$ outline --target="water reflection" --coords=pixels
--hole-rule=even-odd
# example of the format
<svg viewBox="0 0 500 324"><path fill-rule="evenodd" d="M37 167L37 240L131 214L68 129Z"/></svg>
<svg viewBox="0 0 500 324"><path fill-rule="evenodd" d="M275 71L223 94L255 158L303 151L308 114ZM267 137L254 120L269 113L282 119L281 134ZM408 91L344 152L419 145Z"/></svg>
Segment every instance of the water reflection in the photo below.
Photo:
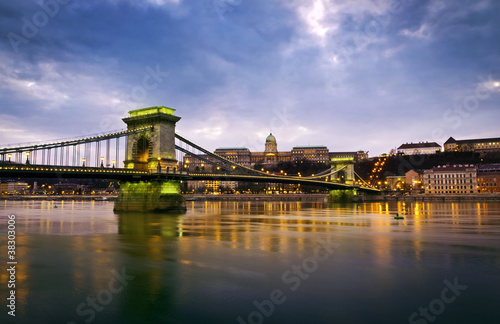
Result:
<svg viewBox="0 0 500 324"><path fill-rule="evenodd" d="M0 217L0 230L5 233L5 213L15 213L18 217L18 256L21 261L17 276L18 323L32 323L34 318L41 322L84 323L90 317L78 315L76 307L108 287L114 271L135 277L102 311L96 312L94 323L215 322L234 322L237 316L247 314L254 309L253 301L266 299L273 288L281 288L287 293L287 302L278 309L271 322L371 322L377 318L383 318L388 322L406 322L411 313L434 298L441 289L443 279L460 275L460 281L481 293L464 293L461 300L476 306L467 310L482 309L487 315L499 287L495 280L499 270L500 203L394 202L343 205L288 202L189 202L187 214L131 213L113 213L111 202L41 202L27 201L2 203L3 213ZM318 264L318 270L293 293L282 283L281 274L311 256L320 239L338 244L331 258ZM451 305L449 314L456 320L476 317L459 312L464 308ZM8 280L6 272L0 272L0 285L5 288ZM392 218L397 213L404 215L403 221Z"/></svg>
<svg viewBox="0 0 500 324"><path fill-rule="evenodd" d="M182 236L182 214L168 214L139 212L120 212L122 213L115 212L118 219L118 233L120 234L142 236L147 235L169 237L177 237Z"/></svg>

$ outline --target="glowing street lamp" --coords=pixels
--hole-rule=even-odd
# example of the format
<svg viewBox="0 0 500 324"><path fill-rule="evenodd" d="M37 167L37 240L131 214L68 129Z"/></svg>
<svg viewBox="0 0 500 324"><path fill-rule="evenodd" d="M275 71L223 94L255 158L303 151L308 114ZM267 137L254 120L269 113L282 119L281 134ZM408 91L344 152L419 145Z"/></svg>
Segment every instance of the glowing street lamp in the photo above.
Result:
<svg viewBox="0 0 500 324"><path fill-rule="evenodd" d="M26 152L27 159L26 160L26 164L29 165L30 164L29 159L30 152Z"/></svg>
<svg viewBox="0 0 500 324"><path fill-rule="evenodd" d="M156 158L158 159L157 170L160 174L161 172L161 157ZM168 173L168 170L167 171Z"/></svg>
<svg viewBox="0 0 500 324"><path fill-rule="evenodd" d="M101 163L101 168L104 168L104 163L103 165L104 157L102 156L100 157Z"/></svg>
<svg viewBox="0 0 500 324"><path fill-rule="evenodd" d="M10 153L8 154L9 164L11 161L12 154L10 154Z"/></svg>
<svg viewBox="0 0 500 324"><path fill-rule="evenodd" d="M112 160L112 168L115 168L115 165L116 161L114 160Z"/></svg>
<svg viewBox="0 0 500 324"><path fill-rule="evenodd" d="M82 158L82 167L86 167L85 166L86 159L84 158Z"/></svg>

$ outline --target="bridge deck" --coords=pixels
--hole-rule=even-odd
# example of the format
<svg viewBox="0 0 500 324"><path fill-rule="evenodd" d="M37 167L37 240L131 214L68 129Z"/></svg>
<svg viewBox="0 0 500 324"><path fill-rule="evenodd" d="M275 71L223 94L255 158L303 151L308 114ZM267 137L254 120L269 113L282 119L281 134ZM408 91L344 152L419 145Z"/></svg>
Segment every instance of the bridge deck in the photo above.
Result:
<svg viewBox="0 0 500 324"><path fill-rule="evenodd" d="M112 179L128 181L153 180L200 180L237 181L254 182L283 183L307 185L317 186L332 189L355 189L367 192L380 192L376 189L370 188L323 181L290 176L274 176L231 174L194 173L180 172L160 172L142 171L130 169L118 168L86 167L60 166L28 165L14 164L0 164L0 177L15 178L79 178Z"/></svg>

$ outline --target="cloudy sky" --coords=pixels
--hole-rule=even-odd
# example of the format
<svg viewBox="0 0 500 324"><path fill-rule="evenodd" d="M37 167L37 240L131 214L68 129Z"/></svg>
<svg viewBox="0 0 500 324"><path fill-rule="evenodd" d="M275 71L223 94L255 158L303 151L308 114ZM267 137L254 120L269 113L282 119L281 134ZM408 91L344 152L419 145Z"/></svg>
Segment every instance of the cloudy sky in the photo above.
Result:
<svg viewBox="0 0 500 324"><path fill-rule="evenodd" d="M146 0L48 0L30 1L24 0L0 2L0 145L50 140L123 129L125 125L121 120L132 109L158 105L172 107L181 118L176 132L211 150L219 147L244 146L253 151L264 150L264 138L272 131L277 138L279 151L301 145L327 145L331 151L368 150L371 157L407 142L436 141L441 144L450 136L459 139L500 136L500 0L431 1L419 0Z"/></svg>

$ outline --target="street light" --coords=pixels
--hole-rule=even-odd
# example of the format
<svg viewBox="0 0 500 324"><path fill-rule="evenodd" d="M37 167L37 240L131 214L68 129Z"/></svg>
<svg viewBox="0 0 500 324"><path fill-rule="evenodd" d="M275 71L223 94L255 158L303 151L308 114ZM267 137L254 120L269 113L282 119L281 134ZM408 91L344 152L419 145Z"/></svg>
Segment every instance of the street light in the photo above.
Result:
<svg viewBox="0 0 500 324"><path fill-rule="evenodd" d="M86 159L84 158L82 158L82 167L86 167L85 166Z"/></svg>
<svg viewBox="0 0 500 324"><path fill-rule="evenodd" d="M156 158L158 159L157 170L160 174L161 172L161 157Z"/></svg>
<svg viewBox="0 0 500 324"><path fill-rule="evenodd" d="M104 168L103 161L104 161L104 157L102 156L100 157L101 163L101 168Z"/></svg>
<svg viewBox="0 0 500 324"><path fill-rule="evenodd" d="M115 168L115 162L117 161L113 160L112 161L112 168Z"/></svg>
<svg viewBox="0 0 500 324"><path fill-rule="evenodd" d="M11 161L12 154L10 154L10 153L8 154L9 164Z"/></svg>
<svg viewBox="0 0 500 324"><path fill-rule="evenodd" d="M29 159L30 152L26 152L27 160L26 159L26 164L29 165L30 164Z"/></svg>

